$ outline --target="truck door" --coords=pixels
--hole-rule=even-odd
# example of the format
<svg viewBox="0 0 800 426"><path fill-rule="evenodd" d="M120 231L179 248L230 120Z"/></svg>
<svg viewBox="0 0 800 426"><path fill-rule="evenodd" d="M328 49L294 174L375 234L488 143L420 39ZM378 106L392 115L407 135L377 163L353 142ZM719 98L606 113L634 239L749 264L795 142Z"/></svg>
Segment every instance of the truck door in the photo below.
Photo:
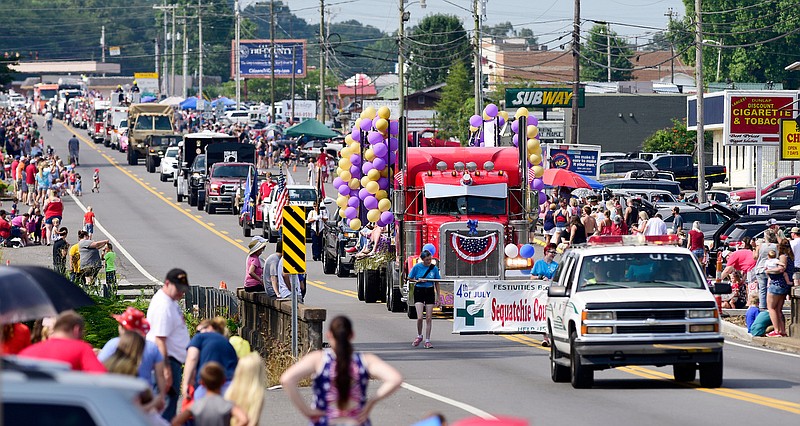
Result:
<svg viewBox="0 0 800 426"><path fill-rule="evenodd" d="M573 270L575 266L576 258L572 255L568 255L560 264L553 279L553 285L566 288L565 297L552 298L548 298L548 314L553 336L553 343L561 343L559 349L565 351L569 348L562 348L561 345L565 345L568 340L568 320L567 309L569 302L569 297L572 289L570 285L574 274Z"/></svg>

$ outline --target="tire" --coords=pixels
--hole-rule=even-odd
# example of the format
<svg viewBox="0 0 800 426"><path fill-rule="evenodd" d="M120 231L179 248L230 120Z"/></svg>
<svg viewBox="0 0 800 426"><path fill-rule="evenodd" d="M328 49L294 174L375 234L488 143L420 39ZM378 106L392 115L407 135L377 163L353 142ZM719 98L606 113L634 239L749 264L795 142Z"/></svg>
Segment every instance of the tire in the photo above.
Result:
<svg viewBox="0 0 800 426"><path fill-rule="evenodd" d="M401 299L402 295L399 288L389 288L387 296L389 300L387 302L389 312L402 312L408 309L407 304L403 303Z"/></svg>
<svg viewBox="0 0 800 426"><path fill-rule="evenodd" d="M167 176L162 173L161 172L159 177L161 182L166 182L167 180Z"/></svg>
<svg viewBox="0 0 800 426"><path fill-rule="evenodd" d="M345 278L349 276L350 272L347 268L342 265L341 260L341 256L337 253L334 263L335 262L334 272L337 277L341 278Z"/></svg>
<svg viewBox="0 0 800 426"><path fill-rule="evenodd" d="M551 341L550 346L550 366L551 378L553 382L560 383L570 382L570 368L557 363L555 359L559 358L563 355L556 349L554 342ZM551 337L552 333L550 327L548 327Z"/></svg>
<svg viewBox="0 0 800 426"><path fill-rule="evenodd" d="M723 360L720 352L720 361L708 363L701 363L699 366L700 386L707 388L717 388L721 386L723 381Z"/></svg>
<svg viewBox="0 0 800 426"><path fill-rule="evenodd" d="M148 173L154 173L156 168L152 156L148 156L146 160L146 169Z"/></svg>
<svg viewBox="0 0 800 426"><path fill-rule="evenodd" d="M363 272L357 272L356 276L357 288L357 297L359 301L363 301L365 300L364 291L364 277L365 273Z"/></svg>
<svg viewBox="0 0 800 426"><path fill-rule="evenodd" d="M190 189L190 191L188 197L188 204L191 206L196 206L198 202L198 199L197 194L193 194Z"/></svg>
<svg viewBox="0 0 800 426"><path fill-rule="evenodd" d="M127 158L129 166L130 165L138 165L138 153L136 150L128 149Z"/></svg>
<svg viewBox="0 0 800 426"><path fill-rule="evenodd" d="M198 195L196 202L196 206L198 211L204 211L208 212L208 210L206 210L206 205L205 200L201 200L199 196Z"/></svg>
<svg viewBox="0 0 800 426"><path fill-rule="evenodd" d="M322 259L323 267L323 271L324 273L329 275L334 273L336 265L333 262L333 261L327 253L327 252L328 251L323 248L323 261Z"/></svg>
<svg viewBox="0 0 800 426"><path fill-rule="evenodd" d="M570 334L570 373L572 387L578 389L590 388L593 384L594 374L593 370L589 367L583 365L575 348L575 341L577 337L577 333L573 330Z"/></svg>
<svg viewBox="0 0 800 426"><path fill-rule="evenodd" d="M176 187L177 187L177 179L173 177L173 186Z"/></svg>
<svg viewBox="0 0 800 426"><path fill-rule="evenodd" d="M270 243L277 243L278 239L278 235L277 233L273 233L270 229L269 231L264 231L269 233L269 237L268 238Z"/></svg>
<svg viewBox="0 0 800 426"><path fill-rule="evenodd" d="M184 197L178 192L176 190L176 198L177 202L182 202Z"/></svg>
<svg viewBox="0 0 800 426"><path fill-rule="evenodd" d="M252 229L249 223L247 222L243 222L242 224L242 228L243 236L246 237L251 237L252 231Z"/></svg>
<svg viewBox="0 0 800 426"><path fill-rule="evenodd" d="M208 203L206 203L206 209L207 213L212 215L215 214L216 214L216 206L212 204Z"/></svg>
<svg viewBox="0 0 800 426"><path fill-rule="evenodd" d="M695 380L697 368L695 364L674 364L673 367L673 374L675 381L680 382L691 382Z"/></svg>
<svg viewBox="0 0 800 426"><path fill-rule="evenodd" d="M705 183L704 181L704 186L705 190L710 190L713 186L713 182L710 181L706 179Z"/></svg>
<svg viewBox="0 0 800 426"><path fill-rule="evenodd" d="M103 146L104 145L106 147L110 147L111 145L111 144L110 140L104 140Z"/></svg>
<svg viewBox="0 0 800 426"><path fill-rule="evenodd" d="M381 296L380 271L378 270L369 270L364 272L364 285L363 283L364 301L367 303L375 303L379 301Z"/></svg>

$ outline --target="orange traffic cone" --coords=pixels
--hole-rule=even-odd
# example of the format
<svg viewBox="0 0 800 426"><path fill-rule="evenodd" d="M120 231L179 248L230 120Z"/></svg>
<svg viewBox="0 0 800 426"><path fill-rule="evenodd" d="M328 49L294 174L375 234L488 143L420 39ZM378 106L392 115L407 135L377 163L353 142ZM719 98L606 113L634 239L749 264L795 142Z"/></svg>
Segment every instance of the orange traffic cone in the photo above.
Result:
<svg viewBox="0 0 800 426"><path fill-rule="evenodd" d="M226 285L225 281L220 281L219 289L227 289L227 285Z"/></svg>
<svg viewBox="0 0 800 426"><path fill-rule="evenodd" d="M297 170L297 166L295 163L293 166L293 170L291 171L296 172Z"/></svg>

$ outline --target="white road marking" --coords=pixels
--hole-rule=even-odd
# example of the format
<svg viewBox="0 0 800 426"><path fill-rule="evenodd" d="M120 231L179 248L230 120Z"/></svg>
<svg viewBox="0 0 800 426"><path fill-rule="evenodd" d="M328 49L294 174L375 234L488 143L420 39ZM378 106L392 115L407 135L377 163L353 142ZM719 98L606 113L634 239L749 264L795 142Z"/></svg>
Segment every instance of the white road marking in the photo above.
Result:
<svg viewBox="0 0 800 426"><path fill-rule="evenodd" d="M404 382L401 385L402 388L452 406L460 409L486 420L496 420L497 418L489 413L472 406L437 394Z"/></svg>
<svg viewBox="0 0 800 426"><path fill-rule="evenodd" d="M736 343L726 339L724 344L760 351L775 354L798 358L800 358L800 355L797 354L772 350L759 347Z"/></svg>
<svg viewBox="0 0 800 426"><path fill-rule="evenodd" d="M109 240L120 253L124 255L137 270L149 280L160 285L161 281L152 276L147 270L145 270L142 266L121 244L111 233L100 224L99 220L95 219L95 226L103 233L107 236ZM70 193L70 196L84 213L88 211L88 210L77 197Z"/></svg>

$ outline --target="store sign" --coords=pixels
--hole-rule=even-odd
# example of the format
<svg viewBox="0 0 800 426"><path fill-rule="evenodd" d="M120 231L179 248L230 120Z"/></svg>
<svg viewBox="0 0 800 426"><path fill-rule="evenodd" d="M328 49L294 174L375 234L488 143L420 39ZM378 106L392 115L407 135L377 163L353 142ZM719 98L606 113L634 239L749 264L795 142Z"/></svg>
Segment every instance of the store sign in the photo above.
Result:
<svg viewBox="0 0 800 426"><path fill-rule="evenodd" d="M240 74L242 78L270 78L272 73L272 57L273 47L270 40L240 40L239 59ZM274 47L274 73L276 78L289 78L293 75L297 78L304 78L306 74L306 39L294 39L292 40L276 40ZM231 61L231 78L235 78L236 55L234 54L236 46L232 40Z"/></svg>
<svg viewBox="0 0 800 426"><path fill-rule="evenodd" d="M545 108L572 107L573 92L571 88L511 88L505 90L505 94L506 108L513 109L521 107L534 108ZM578 93L578 104L579 108L583 108L585 103L585 91L582 87Z"/></svg>
<svg viewBox="0 0 800 426"><path fill-rule="evenodd" d="M800 129L798 129L797 121L793 119L784 119L780 121L781 137L780 146L781 160L800 160Z"/></svg>
<svg viewBox="0 0 800 426"><path fill-rule="evenodd" d="M509 333L545 333L547 328L546 315L547 292L550 281L542 280L529 280L509 281L491 280L477 281L455 281L454 286L454 310L453 333L478 334Z"/></svg>
<svg viewBox="0 0 800 426"><path fill-rule="evenodd" d="M565 121L539 121L537 126L539 131L539 140L558 140L563 141L565 137Z"/></svg>
<svg viewBox="0 0 800 426"><path fill-rule="evenodd" d="M732 146L746 145L779 146L781 141L781 120L794 118L793 110L797 97L797 92L783 91L744 92L731 91L726 94L726 119L724 143Z"/></svg>

